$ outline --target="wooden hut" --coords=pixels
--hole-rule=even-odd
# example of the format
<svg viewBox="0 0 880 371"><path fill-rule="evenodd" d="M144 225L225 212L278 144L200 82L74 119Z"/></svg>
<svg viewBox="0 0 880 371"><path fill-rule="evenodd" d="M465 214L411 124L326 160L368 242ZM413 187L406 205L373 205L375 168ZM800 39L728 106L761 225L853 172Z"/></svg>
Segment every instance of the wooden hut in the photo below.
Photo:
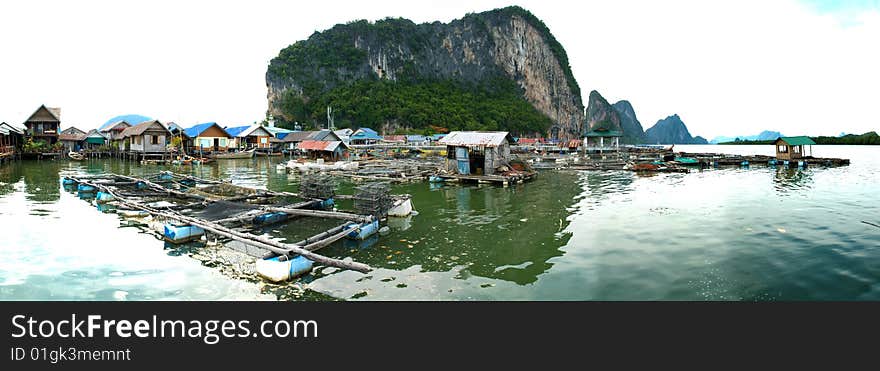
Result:
<svg viewBox="0 0 880 371"><path fill-rule="evenodd" d="M26 134L34 141L43 141L50 145L54 144L58 141L59 131L61 121L60 116L60 108L51 108L41 105L24 123L26 130Z"/></svg>
<svg viewBox="0 0 880 371"><path fill-rule="evenodd" d="M165 123L166 128L171 132L171 138L169 144L173 143L176 137L180 144L174 147L173 151L180 152L187 154L191 153L192 144L192 140L186 133L185 129L179 125L173 122Z"/></svg>
<svg viewBox="0 0 880 371"><path fill-rule="evenodd" d="M93 129L86 133L85 139L83 143L83 148L90 150L95 150L108 144L108 135L100 132L96 129Z"/></svg>
<svg viewBox="0 0 880 371"><path fill-rule="evenodd" d="M283 149L289 150L298 149L298 144L304 141L322 141L326 142L333 141L337 141L342 142L341 138L332 131L325 129L317 131L301 131L289 133L281 139L283 147Z"/></svg>
<svg viewBox="0 0 880 371"><path fill-rule="evenodd" d="M303 152L311 159L316 159L320 158L326 161L338 161L348 157L348 145L341 141L305 140L297 144L297 149Z"/></svg>
<svg viewBox="0 0 880 371"><path fill-rule="evenodd" d="M811 146L816 144L812 139L806 136L795 136L793 137L779 137L774 143L776 150L776 158L779 160L796 160L808 157L805 151L805 146L809 146L809 156L812 156Z"/></svg>
<svg viewBox="0 0 880 371"><path fill-rule="evenodd" d="M83 147L84 142L86 138L86 133L82 132L75 128L69 128L57 136L59 141L63 144L65 152L75 152L80 151ZM74 129L76 130L69 130Z"/></svg>
<svg viewBox="0 0 880 371"><path fill-rule="evenodd" d="M231 146L244 149L257 148L268 148L271 146L270 139L274 136L261 125L253 125L243 126L224 129L233 137L233 143Z"/></svg>
<svg viewBox="0 0 880 371"><path fill-rule="evenodd" d="M369 128L361 128L351 133L349 142L352 144L357 144L361 145L368 144L376 144L384 139L374 130Z"/></svg>
<svg viewBox="0 0 880 371"><path fill-rule="evenodd" d="M447 146L447 168L451 171L463 175L493 175L498 167L506 164L510 158L510 143L514 142L508 132L452 131L437 143Z"/></svg>
<svg viewBox="0 0 880 371"><path fill-rule="evenodd" d="M185 130L185 134L191 139L192 145L193 152L224 152L228 151L230 147L234 148L231 135L215 122L209 122L196 125Z"/></svg>
<svg viewBox="0 0 880 371"><path fill-rule="evenodd" d="M171 132L161 123L157 120L150 120L128 128L124 130L122 134L127 145L129 153L140 154L151 154L166 153L167 149L166 145L170 142Z"/></svg>
<svg viewBox="0 0 880 371"><path fill-rule="evenodd" d="M133 125L123 120L107 124L97 130L106 137L110 146L116 150L124 150L124 145L123 143L124 139L122 132Z"/></svg>
<svg viewBox="0 0 880 371"><path fill-rule="evenodd" d="M0 161L14 157L23 142L23 138L24 130L13 126L3 121L0 125Z"/></svg>

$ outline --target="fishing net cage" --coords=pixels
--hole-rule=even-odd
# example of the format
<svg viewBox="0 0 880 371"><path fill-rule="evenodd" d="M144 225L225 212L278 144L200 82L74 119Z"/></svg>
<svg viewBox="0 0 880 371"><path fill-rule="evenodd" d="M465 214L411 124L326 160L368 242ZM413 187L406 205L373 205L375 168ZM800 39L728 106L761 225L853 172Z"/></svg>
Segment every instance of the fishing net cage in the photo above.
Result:
<svg viewBox="0 0 880 371"><path fill-rule="evenodd" d="M361 215L372 215L378 218L382 218L386 216L388 211L391 207L393 202L390 192L390 185L386 182L379 182L362 185L355 188L354 204L354 208L357 213Z"/></svg>
<svg viewBox="0 0 880 371"><path fill-rule="evenodd" d="M314 174L306 174L302 176L299 191L300 197L310 199L327 199L335 197L337 184L333 177L327 174L319 173Z"/></svg>

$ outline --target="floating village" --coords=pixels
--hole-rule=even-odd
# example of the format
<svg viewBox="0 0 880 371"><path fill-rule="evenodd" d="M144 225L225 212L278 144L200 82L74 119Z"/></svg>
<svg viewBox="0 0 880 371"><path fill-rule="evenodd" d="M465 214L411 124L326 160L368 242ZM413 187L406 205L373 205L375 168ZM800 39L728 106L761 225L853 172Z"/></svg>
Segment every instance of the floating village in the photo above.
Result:
<svg viewBox="0 0 880 371"><path fill-rule="evenodd" d="M393 194L391 183L420 182L453 186L470 183L501 187L524 186L543 171L628 171L644 174L671 172L684 173L720 168L781 167L798 168L844 166L850 164L848 159L812 157L812 145L816 144L807 136L781 137L774 142L776 156L676 152L674 145L620 145L620 132L600 130L586 132L581 138L564 140L516 137L507 132L454 131L431 135L383 135L369 128L303 131L256 124L232 127L212 122L185 127L172 122L150 120L138 123L111 122L87 132L71 126L62 130L60 109L41 106L20 126L0 122L0 166L9 161L88 161L104 158L167 166L165 170L139 177L122 174L59 174L64 189L95 205L98 212L114 212L121 218L136 221L169 243L178 244L202 241L247 260L238 273L280 284L308 273L317 265L368 273L372 268L347 257L340 259L322 255L320 250L344 239L359 241L389 234L388 219L417 215L418 200L406 194ZM234 185L229 179L208 179L191 175L186 169L232 159L249 159L260 156L277 158L276 170L299 178L299 190L295 194ZM305 232L309 237L296 242L255 232L255 228L274 224L297 223L305 217L335 221L332 228ZM341 179L356 184L350 194L339 193L337 184ZM337 201L350 201L351 209L342 209Z"/></svg>

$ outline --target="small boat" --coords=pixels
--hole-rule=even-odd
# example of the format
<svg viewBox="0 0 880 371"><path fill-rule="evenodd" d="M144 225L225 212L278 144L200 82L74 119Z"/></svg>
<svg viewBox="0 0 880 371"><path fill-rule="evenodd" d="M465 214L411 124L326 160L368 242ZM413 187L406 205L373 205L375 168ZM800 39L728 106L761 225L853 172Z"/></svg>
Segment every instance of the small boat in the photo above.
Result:
<svg viewBox="0 0 880 371"><path fill-rule="evenodd" d="M677 162L684 165L695 165L699 163L697 159L692 157L676 157L675 160Z"/></svg>
<svg viewBox="0 0 880 371"><path fill-rule="evenodd" d="M86 158L85 157L83 154L76 152L70 151L68 154L68 157L72 160L78 161L82 161Z"/></svg>
<svg viewBox="0 0 880 371"><path fill-rule="evenodd" d="M270 157L275 157L282 156L284 155L280 152L263 152L257 151L256 154L257 156Z"/></svg>
<svg viewBox="0 0 880 371"><path fill-rule="evenodd" d="M237 152L227 153L213 154L211 157L215 159L242 159L253 158L255 153L255 148L250 150Z"/></svg>

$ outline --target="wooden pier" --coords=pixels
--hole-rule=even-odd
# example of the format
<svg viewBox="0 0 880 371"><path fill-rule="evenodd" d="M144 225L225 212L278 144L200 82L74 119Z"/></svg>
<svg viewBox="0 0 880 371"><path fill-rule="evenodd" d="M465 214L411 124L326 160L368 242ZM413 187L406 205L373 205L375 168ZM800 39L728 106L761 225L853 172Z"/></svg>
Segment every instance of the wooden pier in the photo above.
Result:
<svg viewBox="0 0 880 371"><path fill-rule="evenodd" d="M465 183L494 184L506 187L510 185L524 182L532 179L537 173L533 171L521 172L505 175L473 175L451 174L437 174L436 177L446 181Z"/></svg>

